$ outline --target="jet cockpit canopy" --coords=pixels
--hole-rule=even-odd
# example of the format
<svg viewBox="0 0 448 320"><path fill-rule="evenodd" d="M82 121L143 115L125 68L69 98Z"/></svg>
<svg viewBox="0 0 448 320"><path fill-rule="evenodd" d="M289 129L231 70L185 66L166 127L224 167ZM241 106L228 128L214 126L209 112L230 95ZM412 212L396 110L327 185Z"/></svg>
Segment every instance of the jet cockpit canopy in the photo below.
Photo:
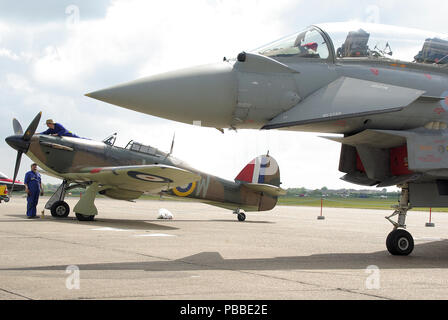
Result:
<svg viewBox="0 0 448 320"><path fill-rule="evenodd" d="M380 59L399 60L405 62L409 62L431 64L448 65L448 35L440 33L421 30L388 25L357 22L327 23L309 27L304 30L286 37L254 50L253 52L276 59L292 57L336 61L340 59Z"/></svg>

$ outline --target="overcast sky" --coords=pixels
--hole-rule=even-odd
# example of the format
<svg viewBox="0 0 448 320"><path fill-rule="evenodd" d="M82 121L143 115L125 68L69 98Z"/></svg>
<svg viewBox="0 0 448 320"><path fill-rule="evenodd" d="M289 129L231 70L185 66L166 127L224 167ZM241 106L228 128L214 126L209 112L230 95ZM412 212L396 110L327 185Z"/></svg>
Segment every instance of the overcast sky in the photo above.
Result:
<svg viewBox="0 0 448 320"><path fill-rule="evenodd" d="M446 1L402 1L324 0L320 1L280 0L276 1L246 0L151 1L146 0L54 1L5 1L0 2L0 171L12 177L16 153L3 140L12 133L12 118L16 117L25 129L39 111L43 111L43 119L37 131L45 130L44 119L52 118L80 136L101 140L113 132L118 132L117 144L123 146L132 139L151 145L165 151L169 149L172 136L176 133L174 155L201 170L232 180L251 158L268 151L280 164L283 187L334 188L364 188L339 180L343 174L338 171L340 145L320 138L316 134L280 131L239 130L238 132L227 131L223 135L215 129L190 126L127 110L85 97L86 93L145 76L184 67L221 61L224 56L233 57L243 50L247 51L316 23L355 20L397 25L446 33L448 5ZM32 162L25 156L18 176L21 180ZM44 182L57 183L57 179L45 177Z"/></svg>

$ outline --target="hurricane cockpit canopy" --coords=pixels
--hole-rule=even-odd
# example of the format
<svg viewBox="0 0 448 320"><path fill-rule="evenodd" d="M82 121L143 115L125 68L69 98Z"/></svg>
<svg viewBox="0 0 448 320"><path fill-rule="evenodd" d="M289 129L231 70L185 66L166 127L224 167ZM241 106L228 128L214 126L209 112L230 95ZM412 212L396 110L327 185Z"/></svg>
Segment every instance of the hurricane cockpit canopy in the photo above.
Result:
<svg viewBox="0 0 448 320"><path fill-rule="evenodd" d="M130 140L125 149L150 155L162 157L166 157L169 155L168 154L148 145L145 145L141 143Z"/></svg>
<svg viewBox="0 0 448 320"><path fill-rule="evenodd" d="M309 27L304 30L286 37L254 50L253 52L276 59L292 57L298 58L327 60L334 61L340 59L385 59L409 62L431 64L448 65L448 35L440 33L419 30L387 25L355 22L343 22L339 23L329 23Z"/></svg>
<svg viewBox="0 0 448 320"><path fill-rule="evenodd" d="M130 140L124 149L128 150L162 158L169 158L169 159L174 165L179 166L180 166L187 169L194 170L188 163L177 158L172 156L170 150L170 153L166 153L161 151L156 148L131 140L131 142Z"/></svg>

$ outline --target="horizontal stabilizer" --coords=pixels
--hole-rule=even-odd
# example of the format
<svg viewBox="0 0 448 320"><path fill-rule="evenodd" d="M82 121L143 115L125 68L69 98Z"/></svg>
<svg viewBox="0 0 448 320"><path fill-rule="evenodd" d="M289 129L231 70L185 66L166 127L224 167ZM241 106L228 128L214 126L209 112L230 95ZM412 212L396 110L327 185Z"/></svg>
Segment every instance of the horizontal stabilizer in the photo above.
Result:
<svg viewBox="0 0 448 320"><path fill-rule="evenodd" d="M255 191L264 193L275 197L286 194L286 190L283 189L279 187L267 184L249 183L245 183L244 186L250 189Z"/></svg>
<svg viewBox="0 0 448 320"><path fill-rule="evenodd" d="M318 123L342 119L358 117L369 115L400 111L423 95L425 91L364 80L347 77L341 77L328 85L318 90L289 110L278 115L264 126L263 129L272 129L281 128L312 123Z"/></svg>

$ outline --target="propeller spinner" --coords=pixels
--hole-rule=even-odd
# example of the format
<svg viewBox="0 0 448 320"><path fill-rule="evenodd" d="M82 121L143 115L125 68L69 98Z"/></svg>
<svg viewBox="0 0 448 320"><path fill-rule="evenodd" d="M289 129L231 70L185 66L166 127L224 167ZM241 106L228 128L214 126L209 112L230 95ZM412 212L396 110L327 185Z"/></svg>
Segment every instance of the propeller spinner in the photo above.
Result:
<svg viewBox="0 0 448 320"><path fill-rule="evenodd" d="M30 124L24 134L20 124L18 120L14 118L13 121L13 128L15 135L7 137L5 140L11 147L18 151L15 164L13 179L11 190L11 194L12 193L17 176L21 161L22 154L27 152L29 147L31 138L34 134L38 126L39 122L41 118L42 112L39 112Z"/></svg>

